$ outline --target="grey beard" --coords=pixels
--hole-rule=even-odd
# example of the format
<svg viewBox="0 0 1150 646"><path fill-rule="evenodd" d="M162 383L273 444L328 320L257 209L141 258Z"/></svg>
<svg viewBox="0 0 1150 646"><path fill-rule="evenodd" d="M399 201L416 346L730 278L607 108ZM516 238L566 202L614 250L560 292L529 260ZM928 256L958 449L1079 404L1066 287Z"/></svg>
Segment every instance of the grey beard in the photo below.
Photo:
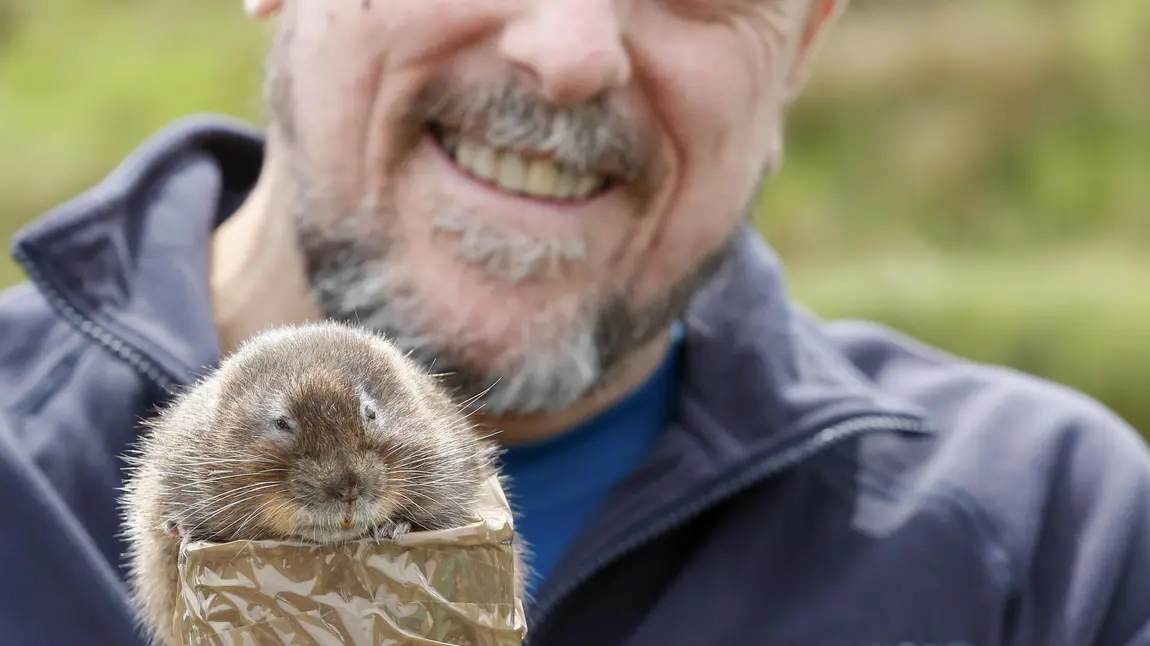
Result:
<svg viewBox="0 0 1150 646"><path fill-rule="evenodd" d="M402 240L391 235L378 224L394 220L393 213L334 213L306 170L306 156L300 150L293 170L300 192L296 216L299 244L318 303L328 317L361 325L385 335L465 399L489 414L549 412L569 407L603 385L622 361L653 340L682 314L695 290L716 269L723 250L718 250L654 302L639 306L625 281L600 302L587 302L574 320L544 310L519 323L519 347L506 349L494 364L479 366L463 360L461 349L490 341L464 325L466 311L452 321L431 320L424 295L414 287ZM513 80L475 87L455 84L443 79L426 87L400 125L404 143L395 158L403 159L433 123L477 133L497 145L550 151L560 162L577 169L599 169L632 183L639 212L661 178L650 135L626 113L603 97L578 106L557 107L544 104ZM585 262L585 242L578 238L539 239L441 208L433 223L437 234L454 240L458 259L481 269L491 279L512 285L529 278L560 277L570 264ZM290 121L290 78L283 74L268 92L278 102L277 121Z"/></svg>
<svg viewBox="0 0 1150 646"><path fill-rule="evenodd" d="M509 283L518 283L528 278L543 275L554 278L560 276L568 263L577 263L585 259L587 251L584 240L574 237L555 237L541 241L522 234L500 231L466 215L453 215L445 214L436 218L432 224L437 231L456 238L458 249L463 260L481 266L486 274Z"/></svg>
<svg viewBox="0 0 1150 646"><path fill-rule="evenodd" d="M717 270L726 254L726 243L706 258L656 300L638 307L625 284L572 321L553 321L546 311L523 323L522 345L494 366L477 366L461 360L455 350L469 343L486 341L458 323L430 320L422 300L407 276L401 247L383 235L364 236L354 217L342 220L347 226L322 229L310 224L310 217L297 219L300 247L306 260L308 276L320 307L329 318L357 324L385 335L428 371L436 373L457 398L489 414L527 414L561 410L594 393L623 361L656 338L684 313L693 295ZM521 247L528 258L548 257L534 247ZM553 338L556 324L568 327L564 339ZM500 256L492 246L483 263ZM514 267L523 265L506 259L506 253L501 266ZM547 249L564 249L563 244L543 245Z"/></svg>

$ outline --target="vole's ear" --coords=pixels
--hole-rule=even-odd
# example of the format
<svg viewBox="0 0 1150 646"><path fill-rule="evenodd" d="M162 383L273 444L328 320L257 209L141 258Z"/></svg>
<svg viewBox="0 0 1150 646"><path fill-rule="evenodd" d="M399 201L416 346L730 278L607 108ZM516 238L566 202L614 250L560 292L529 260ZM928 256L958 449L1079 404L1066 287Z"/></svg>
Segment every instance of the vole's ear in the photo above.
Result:
<svg viewBox="0 0 1150 646"><path fill-rule="evenodd" d="M244 11L251 17L262 20L267 18L276 13L281 9L284 0L244 0Z"/></svg>

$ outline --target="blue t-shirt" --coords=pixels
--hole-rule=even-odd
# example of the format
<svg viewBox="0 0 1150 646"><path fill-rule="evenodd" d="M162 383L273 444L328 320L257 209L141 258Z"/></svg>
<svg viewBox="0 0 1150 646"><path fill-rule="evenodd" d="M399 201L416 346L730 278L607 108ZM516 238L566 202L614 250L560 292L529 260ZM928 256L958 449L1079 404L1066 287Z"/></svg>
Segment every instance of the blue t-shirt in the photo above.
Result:
<svg viewBox="0 0 1150 646"><path fill-rule="evenodd" d="M502 470L508 481L507 494L516 516L516 529L529 547L531 576L527 581L529 593L533 593L563 556L569 544L595 511L614 485L630 474L668 424L677 383L676 359L682 333L677 326L671 351L646 383L612 407L561 436L536 443L513 446L502 455Z"/></svg>

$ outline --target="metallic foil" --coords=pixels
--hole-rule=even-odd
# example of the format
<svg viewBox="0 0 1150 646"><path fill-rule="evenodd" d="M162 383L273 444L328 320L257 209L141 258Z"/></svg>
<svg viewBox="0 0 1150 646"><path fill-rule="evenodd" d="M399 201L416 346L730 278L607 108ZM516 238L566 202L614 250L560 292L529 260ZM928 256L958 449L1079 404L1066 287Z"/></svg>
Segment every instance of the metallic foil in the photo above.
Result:
<svg viewBox="0 0 1150 646"><path fill-rule="evenodd" d="M174 622L188 646L397 646L401 645L520 646L527 632L523 604L517 592L518 566L512 544L514 532L511 510L497 479L491 479L485 487L485 499L475 522L462 527L432 532L412 532L397 540L361 540L327 547L274 541L194 542L183 544L179 561L180 595Z"/></svg>

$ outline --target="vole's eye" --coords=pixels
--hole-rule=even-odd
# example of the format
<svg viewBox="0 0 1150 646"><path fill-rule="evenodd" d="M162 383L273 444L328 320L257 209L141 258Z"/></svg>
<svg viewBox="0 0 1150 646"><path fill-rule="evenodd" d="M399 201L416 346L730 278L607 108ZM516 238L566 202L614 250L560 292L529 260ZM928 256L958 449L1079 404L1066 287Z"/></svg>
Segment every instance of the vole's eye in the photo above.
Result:
<svg viewBox="0 0 1150 646"><path fill-rule="evenodd" d="M281 431L288 432L293 431L293 425L287 418L283 417L278 417L273 422L276 429Z"/></svg>
<svg viewBox="0 0 1150 646"><path fill-rule="evenodd" d="M376 410L374 408L370 403L365 403L363 406L362 413L365 419L370 420L375 420L377 416Z"/></svg>

